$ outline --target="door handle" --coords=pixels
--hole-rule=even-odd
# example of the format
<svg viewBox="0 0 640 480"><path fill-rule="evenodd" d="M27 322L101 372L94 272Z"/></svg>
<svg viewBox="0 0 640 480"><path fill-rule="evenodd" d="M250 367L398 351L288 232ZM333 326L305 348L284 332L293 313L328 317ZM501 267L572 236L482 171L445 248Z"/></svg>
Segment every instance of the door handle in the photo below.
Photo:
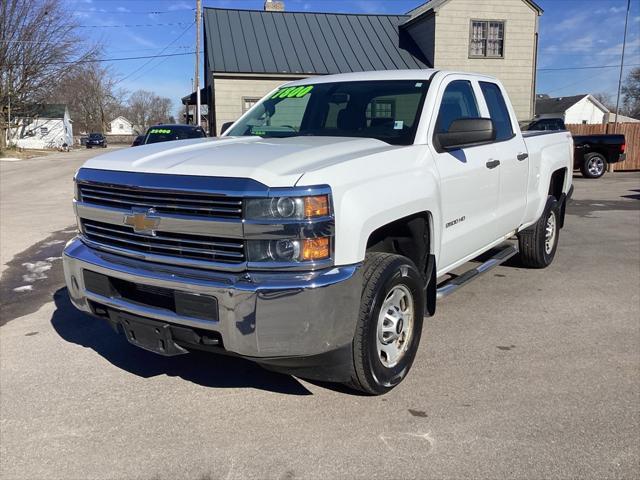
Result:
<svg viewBox="0 0 640 480"><path fill-rule="evenodd" d="M486 162L486 167L490 169L496 168L496 167L500 165L500 161L498 160L494 160Z"/></svg>
<svg viewBox="0 0 640 480"><path fill-rule="evenodd" d="M518 161L522 161L528 158L528 153L521 153L517 155L517 159Z"/></svg>

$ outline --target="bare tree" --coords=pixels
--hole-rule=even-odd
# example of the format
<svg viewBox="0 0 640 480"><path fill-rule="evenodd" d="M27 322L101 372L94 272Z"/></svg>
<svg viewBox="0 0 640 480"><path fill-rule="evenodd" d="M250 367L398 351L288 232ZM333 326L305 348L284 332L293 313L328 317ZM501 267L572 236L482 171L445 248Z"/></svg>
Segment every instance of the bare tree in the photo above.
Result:
<svg viewBox="0 0 640 480"><path fill-rule="evenodd" d="M55 103L65 103L69 107L76 131L81 132L105 132L109 121L123 113L125 108L124 103L127 94L125 90L116 88L117 82L109 67L102 66L95 63L87 63L76 68L60 82L59 88L47 99Z"/></svg>
<svg viewBox="0 0 640 480"><path fill-rule="evenodd" d="M72 70L74 65L94 59L97 51L95 46L84 43L76 33L78 25L70 14L64 11L63 4L57 0L0 0L0 148L5 146L10 110L20 115L29 115L29 109L44 100L62 79Z"/></svg>
<svg viewBox="0 0 640 480"><path fill-rule="evenodd" d="M133 122L135 126L144 130L152 125L164 123L169 123L172 116L172 111L173 107L171 99L165 97L161 97L152 92L144 90L137 90L131 94L128 100L127 111L128 118Z"/></svg>
<svg viewBox="0 0 640 480"><path fill-rule="evenodd" d="M602 92L596 93L591 95L611 112L615 112L615 102L611 95L607 93Z"/></svg>
<svg viewBox="0 0 640 480"><path fill-rule="evenodd" d="M640 119L640 68L634 68L628 75L622 89L623 101L623 108L621 109L621 113L633 118Z"/></svg>

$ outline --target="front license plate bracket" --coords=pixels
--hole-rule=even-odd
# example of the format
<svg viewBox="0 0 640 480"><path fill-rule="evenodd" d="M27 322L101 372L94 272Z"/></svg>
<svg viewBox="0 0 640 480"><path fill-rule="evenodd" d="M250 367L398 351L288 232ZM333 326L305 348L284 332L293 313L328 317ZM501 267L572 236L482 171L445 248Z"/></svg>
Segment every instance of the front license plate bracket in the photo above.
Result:
<svg viewBox="0 0 640 480"><path fill-rule="evenodd" d="M117 316L117 318L110 318L121 325L127 339L130 343L136 346L155 353L166 356L174 356L188 353L188 351L174 342L170 324L131 315L121 312L116 312L110 311L110 316Z"/></svg>

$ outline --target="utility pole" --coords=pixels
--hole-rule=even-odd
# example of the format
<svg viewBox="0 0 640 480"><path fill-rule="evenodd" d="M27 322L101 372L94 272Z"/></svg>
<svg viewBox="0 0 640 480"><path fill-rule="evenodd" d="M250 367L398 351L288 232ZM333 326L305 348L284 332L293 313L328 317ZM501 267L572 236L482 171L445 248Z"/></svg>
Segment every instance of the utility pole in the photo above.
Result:
<svg viewBox="0 0 640 480"><path fill-rule="evenodd" d="M201 0L196 0L196 53L195 51L196 58L195 73L196 95L196 116L197 120L195 124L201 127L201 107L200 84L200 75L199 71L200 65L200 35L201 13L202 3L201 5Z"/></svg>
<svg viewBox="0 0 640 480"><path fill-rule="evenodd" d="M614 125L614 130L613 134L617 132L620 100L623 74L625 52L626 46L626 42L628 22L629 15L630 9L630 1L632 0L627 0L627 6L625 22L624 34L622 52L621 63L620 68L618 89L617 94L616 109Z"/></svg>

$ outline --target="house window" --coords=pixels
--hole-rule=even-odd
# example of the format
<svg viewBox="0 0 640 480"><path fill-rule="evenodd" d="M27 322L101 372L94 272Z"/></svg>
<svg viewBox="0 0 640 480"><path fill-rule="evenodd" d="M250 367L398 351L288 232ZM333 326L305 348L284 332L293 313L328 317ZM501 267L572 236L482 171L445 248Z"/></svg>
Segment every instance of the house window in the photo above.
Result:
<svg viewBox="0 0 640 480"><path fill-rule="evenodd" d="M121 123L119 123L118 126L119 130L124 130L124 125Z"/></svg>
<svg viewBox="0 0 640 480"><path fill-rule="evenodd" d="M367 106L366 113L366 117L368 121L368 125L372 119L395 119L395 101L392 99L376 98L371 101Z"/></svg>
<svg viewBox="0 0 640 480"><path fill-rule="evenodd" d="M47 136L48 134L48 127L41 127L40 132L41 130L41 135L43 136Z"/></svg>
<svg viewBox="0 0 640 480"><path fill-rule="evenodd" d="M242 112L243 114L253 107L254 105L260 101L260 98L252 97L243 97L242 99L242 103L243 107Z"/></svg>
<svg viewBox="0 0 640 480"><path fill-rule="evenodd" d="M376 100L374 104L374 113L373 118L394 118L394 104L393 100Z"/></svg>
<svg viewBox="0 0 640 480"><path fill-rule="evenodd" d="M472 20L471 24L470 39L469 56L477 58L504 58L504 41L505 21L484 21Z"/></svg>

